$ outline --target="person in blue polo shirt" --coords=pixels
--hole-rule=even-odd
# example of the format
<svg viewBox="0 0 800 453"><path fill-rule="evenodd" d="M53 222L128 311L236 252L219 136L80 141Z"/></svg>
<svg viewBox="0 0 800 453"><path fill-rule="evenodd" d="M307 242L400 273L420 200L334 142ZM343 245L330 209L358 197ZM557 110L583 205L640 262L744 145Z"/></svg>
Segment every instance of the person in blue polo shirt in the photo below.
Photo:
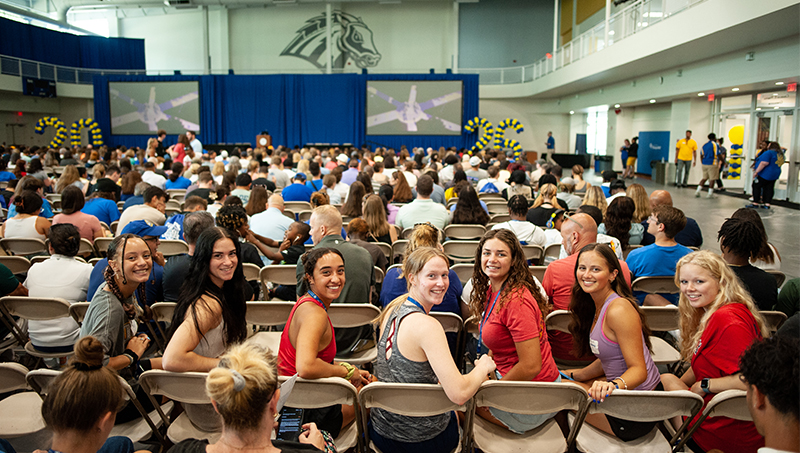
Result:
<svg viewBox="0 0 800 453"><path fill-rule="evenodd" d="M305 185L306 181L306 175L301 172L296 174L290 185L285 187L281 193L281 195L286 202L293 201L301 201L310 202L311 195L314 191L312 188Z"/></svg>
<svg viewBox="0 0 800 453"><path fill-rule="evenodd" d="M702 172L702 178L698 185L695 193L695 197L700 197L700 193L706 181L708 181L708 189L707 198L713 198L713 189L715 181L719 179L719 166L717 161L717 157L719 150L719 146L716 140L716 136L713 132L708 135L708 142L703 145L701 154Z"/></svg>
<svg viewBox="0 0 800 453"><path fill-rule="evenodd" d="M782 151L780 146L777 142L773 142L768 145L768 148L757 156L753 173L753 204L746 206L749 208L757 208L762 207L769 210L774 193L774 189L775 181L779 178L781 171L780 167L777 163L778 159L778 153Z"/></svg>

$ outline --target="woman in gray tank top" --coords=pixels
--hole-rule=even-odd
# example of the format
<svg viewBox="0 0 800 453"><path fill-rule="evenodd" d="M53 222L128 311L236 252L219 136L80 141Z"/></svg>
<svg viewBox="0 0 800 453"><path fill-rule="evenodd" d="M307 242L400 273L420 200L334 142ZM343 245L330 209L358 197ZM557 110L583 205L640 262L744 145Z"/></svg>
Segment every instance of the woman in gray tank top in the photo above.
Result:
<svg viewBox="0 0 800 453"><path fill-rule="evenodd" d="M439 322L428 315L433 306L441 303L449 285L449 270L447 258L440 250L428 247L417 248L403 262L403 273L408 283L408 294L399 297L390 303L379 318L380 331L376 375L380 382L433 384L440 383L450 400L458 404L463 404L471 398L482 383L495 368L494 362L487 354L476 361L474 370L466 375L461 375L451 356L443 328ZM408 417L395 414L374 407L370 414L370 439L383 452L411 452L418 453L451 451L459 442L457 419L454 414L444 414L428 417Z"/></svg>

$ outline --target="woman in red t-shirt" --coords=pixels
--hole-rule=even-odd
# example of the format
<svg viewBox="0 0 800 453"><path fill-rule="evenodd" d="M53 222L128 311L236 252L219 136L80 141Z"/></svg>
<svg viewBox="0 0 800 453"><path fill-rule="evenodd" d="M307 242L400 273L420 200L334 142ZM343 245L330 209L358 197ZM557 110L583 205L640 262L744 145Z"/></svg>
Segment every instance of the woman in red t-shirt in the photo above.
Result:
<svg viewBox="0 0 800 453"><path fill-rule="evenodd" d="M489 230L481 240L476 251L470 307L472 315L481 319L479 340L490 349L496 364L496 374L498 379L510 381L533 381L550 382L561 381L551 352L544 321L548 311L547 300L538 283L529 272L525 255L516 236L508 229ZM513 414L495 408L479 407L476 412L486 420L520 434L537 427L556 414L531 415Z"/></svg>
<svg viewBox="0 0 800 453"><path fill-rule="evenodd" d="M297 301L290 314L281 336L278 358L279 375L290 376L296 374L305 379L314 379L330 377L339 377L347 379L358 388L368 383L369 373L344 362L335 362L336 348L334 329L327 312L332 302L339 297L345 283L344 258L339 250L324 247L314 249L301 257L305 272L302 282L304 293ZM337 437L341 429L354 421L355 414L353 406L336 405L321 409L305 410L303 423L315 422L319 428L329 432L333 438Z"/></svg>
<svg viewBox="0 0 800 453"><path fill-rule="evenodd" d="M738 364L740 356L754 340L768 336L764 321L751 297L722 258L709 251L696 251L684 257L677 263L675 281L681 290L679 304L682 337L681 352L683 360L691 360L691 367L679 378L671 374L662 374L662 382L666 390L689 390L703 397L706 403L717 393L731 389L747 389L745 384L739 379ZM698 429L689 442L692 449L699 452L717 449L724 451L755 452L764 445L764 439L758 433L753 423L722 417L713 417L707 419Z"/></svg>

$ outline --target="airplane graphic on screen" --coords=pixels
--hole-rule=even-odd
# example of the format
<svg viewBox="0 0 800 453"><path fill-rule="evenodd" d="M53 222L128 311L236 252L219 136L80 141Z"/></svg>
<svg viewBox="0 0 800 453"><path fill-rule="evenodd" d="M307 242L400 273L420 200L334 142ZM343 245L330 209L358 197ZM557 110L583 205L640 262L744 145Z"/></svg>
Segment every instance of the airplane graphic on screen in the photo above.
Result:
<svg viewBox="0 0 800 453"><path fill-rule="evenodd" d="M158 130L158 121L174 119L179 120L186 130L196 131L200 131L200 126L190 121L165 113L168 110L197 99L199 96L197 91L192 92L174 99L158 104L155 102L156 92L156 87L150 87L150 94L148 104L143 104L131 98L125 94L113 88L109 90L111 95L124 101L136 107L137 111L114 117L111 118L112 128L138 121L148 125L149 130L154 132Z"/></svg>
<svg viewBox="0 0 800 453"><path fill-rule="evenodd" d="M398 121L406 125L407 131L414 132L418 131L417 122L423 120L427 121L433 118L441 122L444 127L448 130L455 131L461 131L461 126L441 118L433 116L425 112L428 109L448 103L452 101L461 99L462 93L459 91L451 93L419 103L416 101L417 93L417 85L412 85L410 91L408 100L404 102L396 99L379 91L370 85L366 88L371 95L377 96L395 106L395 110L367 117L367 128L393 121Z"/></svg>

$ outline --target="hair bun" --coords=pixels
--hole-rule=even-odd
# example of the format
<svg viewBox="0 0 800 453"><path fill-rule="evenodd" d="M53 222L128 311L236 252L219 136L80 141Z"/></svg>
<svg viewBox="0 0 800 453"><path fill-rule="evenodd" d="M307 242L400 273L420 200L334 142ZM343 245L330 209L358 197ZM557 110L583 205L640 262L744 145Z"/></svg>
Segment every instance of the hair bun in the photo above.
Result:
<svg viewBox="0 0 800 453"><path fill-rule="evenodd" d="M104 348L101 342L93 336L87 336L78 340L74 347L74 355L72 360L72 364L77 367L79 364L92 369L102 367L104 355Z"/></svg>

